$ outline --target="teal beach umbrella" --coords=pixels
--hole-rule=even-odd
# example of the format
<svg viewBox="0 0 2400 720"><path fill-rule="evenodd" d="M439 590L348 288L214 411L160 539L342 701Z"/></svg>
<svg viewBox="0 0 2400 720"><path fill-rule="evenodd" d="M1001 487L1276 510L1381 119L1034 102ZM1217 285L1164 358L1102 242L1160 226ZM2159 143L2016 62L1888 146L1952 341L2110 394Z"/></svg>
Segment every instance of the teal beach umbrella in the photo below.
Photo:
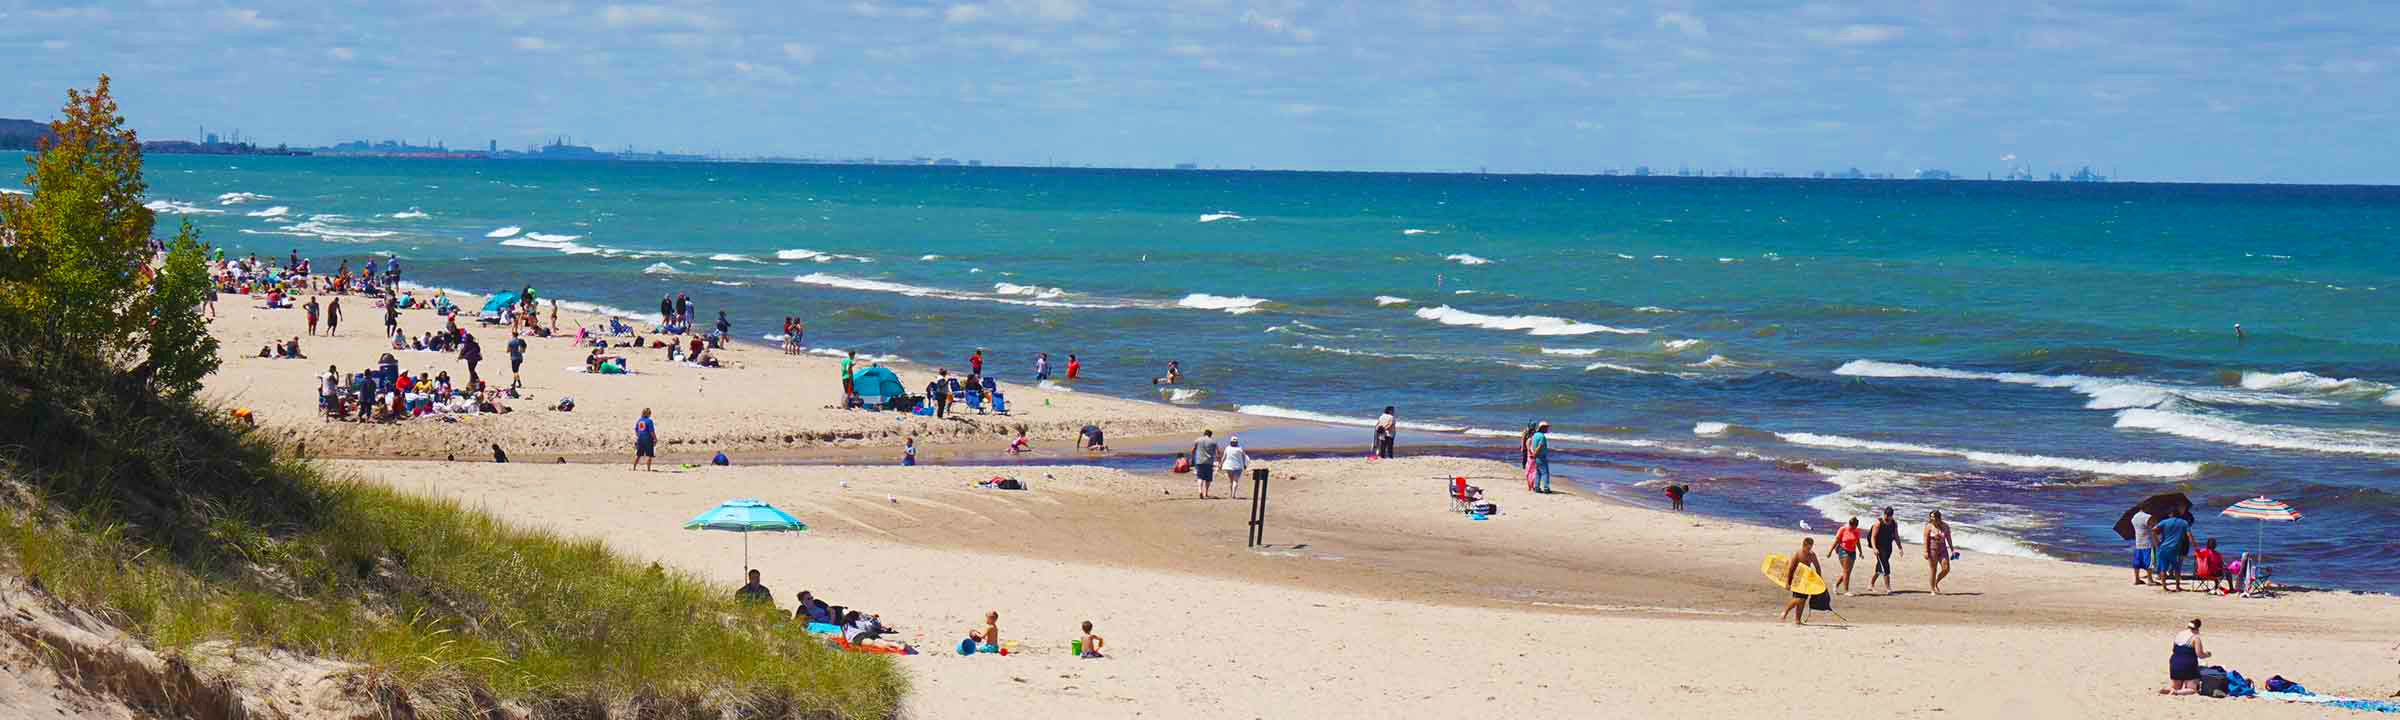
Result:
<svg viewBox="0 0 2400 720"><path fill-rule="evenodd" d="M753 532L796 532L808 529L802 521L764 502L753 499L738 499L727 501L696 516L682 526L688 530L712 530L742 533L744 540L744 570L747 571L748 535Z"/></svg>

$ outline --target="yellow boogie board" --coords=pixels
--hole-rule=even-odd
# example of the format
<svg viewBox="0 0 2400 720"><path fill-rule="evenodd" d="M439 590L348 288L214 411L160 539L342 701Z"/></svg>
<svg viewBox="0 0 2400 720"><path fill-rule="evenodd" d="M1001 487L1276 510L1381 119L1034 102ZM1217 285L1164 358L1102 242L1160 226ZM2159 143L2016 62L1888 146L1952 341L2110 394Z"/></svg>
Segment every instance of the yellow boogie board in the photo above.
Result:
<svg viewBox="0 0 2400 720"><path fill-rule="evenodd" d="M1807 566L1800 566L1793 575L1789 591L1807 595L1815 595L1827 592L1828 588L1821 576L1813 569ZM1772 584L1780 587L1784 586L1787 559L1780 555L1770 554L1765 557L1761 567L1762 572Z"/></svg>

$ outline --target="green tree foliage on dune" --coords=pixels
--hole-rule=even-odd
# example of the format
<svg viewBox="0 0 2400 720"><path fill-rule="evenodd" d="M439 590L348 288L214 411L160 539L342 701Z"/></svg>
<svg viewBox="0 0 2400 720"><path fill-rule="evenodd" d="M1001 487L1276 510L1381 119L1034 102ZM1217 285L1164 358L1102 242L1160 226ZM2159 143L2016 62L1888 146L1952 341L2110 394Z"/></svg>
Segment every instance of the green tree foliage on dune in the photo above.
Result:
<svg viewBox="0 0 2400 720"><path fill-rule="evenodd" d="M14 337L38 343L55 362L82 362L94 359L119 367L134 366L138 378L177 395L196 391L199 379L215 369L214 346L197 314L208 280L196 229L185 223L175 243L190 246L179 264L172 253L163 271L153 267L155 213L143 206L142 154L135 132L125 126L104 74L90 92L71 89L60 119L50 123L51 137L27 161L30 169L22 180L32 194L0 196L0 318Z"/></svg>

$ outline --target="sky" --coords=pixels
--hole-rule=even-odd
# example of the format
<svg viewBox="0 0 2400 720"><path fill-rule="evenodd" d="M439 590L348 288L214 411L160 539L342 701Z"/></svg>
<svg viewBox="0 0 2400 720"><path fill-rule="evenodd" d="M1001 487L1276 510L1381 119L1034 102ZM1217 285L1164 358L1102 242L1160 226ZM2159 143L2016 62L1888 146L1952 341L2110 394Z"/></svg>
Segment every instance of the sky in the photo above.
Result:
<svg viewBox="0 0 2400 720"><path fill-rule="evenodd" d="M368 137L522 148L560 135L599 148L828 157L948 156L994 163L1414 171L1596 172L1637 167L1799 172L1848 168L1904 174L1934 167L1973 178L2017 168L2069 174L2079 167L2141 180L2400 183L2400 2L1898 2L1888 3L1184 0L1177 2L1047 0L626 3L514 2L101 2L0 0L0 117L53 118L67 91L109 73L128 121L148 139L195 139L201 125L271 144L317 145Z"/></svg>

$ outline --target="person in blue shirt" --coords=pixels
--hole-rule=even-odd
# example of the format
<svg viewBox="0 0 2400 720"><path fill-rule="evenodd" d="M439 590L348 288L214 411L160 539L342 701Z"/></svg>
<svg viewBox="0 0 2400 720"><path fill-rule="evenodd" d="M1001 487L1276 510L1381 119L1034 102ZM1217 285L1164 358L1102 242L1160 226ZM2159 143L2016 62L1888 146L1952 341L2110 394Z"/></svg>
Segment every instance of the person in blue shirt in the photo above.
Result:
<svg viewBox="0 0 2400 720"><path fill-rule="evenodd" d="M2182 590L2181 583L2184 560L2193 550L2189 531L2192 523L2188 518L2172 515L2156 521L2154 535L2156 547L2152 554L2153 580L2165 591L2174 592Z"/></svg>
<svg viewBox="0 0 2400 720"><path fill-rule="evenodd" d="M1547 435L1551 426L1545 421L1537 424L1535 432L1529 441L1528 447L1532 458L1534 473L1534 491L1538 493L1551 493L1551 474L1549 462L1550 458Z"/></svg>
<svg viewBox="0 0 2400 720"><path fill-rule="evenodd" d="M651 409L644 407L634 426L635 453L632 466L636 469L643 469L645 460L650 463L649 470L655 471L655 458L656 430Z"/></svg>

